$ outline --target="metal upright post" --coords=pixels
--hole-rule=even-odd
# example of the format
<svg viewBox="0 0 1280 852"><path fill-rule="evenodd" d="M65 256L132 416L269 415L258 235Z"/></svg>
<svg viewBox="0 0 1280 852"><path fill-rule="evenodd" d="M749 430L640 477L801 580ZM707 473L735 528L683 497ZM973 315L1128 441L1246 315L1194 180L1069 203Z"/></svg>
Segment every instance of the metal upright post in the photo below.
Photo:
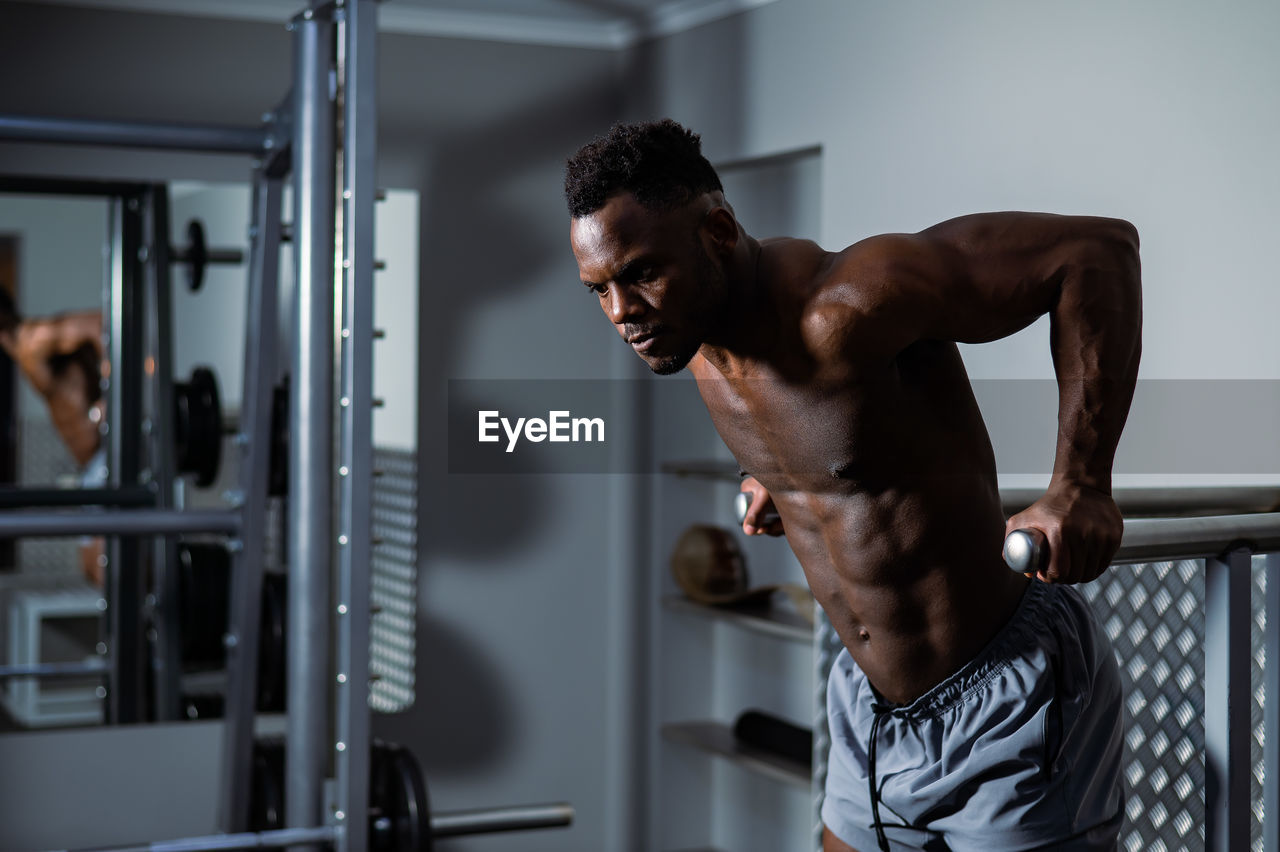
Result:
<svg viewBox="0 0 1280 852"><path fill-rule="evenodd" d="M332 22L309 10L293 22L295 53L293 168L293 239L297 280L296 321L290 390L290 412L287 687L289 723L286 735L286 826L309 827L323 823L323 782L330 764L329 717L330 586L332 571L333 348L334 328L334 119L329 87Z"/></svg>
<svg viewBox="0 0 1280 852"><path fill-rule="evenodd" d="M139 194L129 194L112 201L113 239L108 303L110 310L108 356L110 367L106 436L111 484L117 488L136 483L139 471L139 419L142 370L140 344L142 325L139 273L142 225ZM120 536L109 539L106 591L112 673L107 704L107 721L116 725L141 721L145 704L145 658L142 637L141 601L144 573L140 568L141 549L135 537Z"/></svg>
<svg viewBox="0 0 1280 852"><path fill-rule="evenodd" d="M1265 569L1264 696L1263 722L1264 734L1263 847L1266 852L1280 852L1280 553L1269 553L1265 559Z"/></svg>
<svg viewBox="0 0 1280 852"><path fill-rule="evenodd" d="M144 220L147 247L145 254L146 313L153 366L146 377L148 413L144 428L149 448L151 481L156 487L156 509L174 509L174 483L176 471L173 435L172 314L170 283L170 246L168 194L165 185L156 185L147 190ZM169 721L179 719L181 691L180 591L176 536L169 535L152 538L155 592L153 612L156 624L156 635L152 655L156 721Z"/></svg>
<svg viewBox="0 0 1280 852"><path fill-rule="evenodd" d="M374 238L377 103L376 99L376 3L371 0L347 0L339 19L339 94L342 113L342 160L341 251L338 257L341 280L341 322L337 346L340 383L338 486L338 549L336 740L336 818L348 828L338 836L337 852L366 852L368 841L367 823L370 745L369 694L369 660L372 470L372 367Z"/></svg>
<svg viewBox="0 0 1280 852"><path fill-rule="evenodd" d="M1251 613L1250 598L1251 551L1240 549L1206 561L1205 598L1205 720L1206 808L1206 849L1212 852L1232 852L1248 848L1250 840L1250 739L1251 735L1250 634Z"/></svg>
<svg viewBox="0 0 1280 852"><path fill-rule="evenodd" d="M263 585L267 491L272 440L271 418L277 355L279 251L281 224L282 182L279 177L259 174L255 174L251 231L252 251L247 308L246 344L240 428L236 443L239 450L242 523L238 546L234 549L228 620L227 659L228 682L225 705L225 733L221 761L220 824L224 831L237 832L248 829L250 782L254 722L256 714L259 629Z"/></svg>

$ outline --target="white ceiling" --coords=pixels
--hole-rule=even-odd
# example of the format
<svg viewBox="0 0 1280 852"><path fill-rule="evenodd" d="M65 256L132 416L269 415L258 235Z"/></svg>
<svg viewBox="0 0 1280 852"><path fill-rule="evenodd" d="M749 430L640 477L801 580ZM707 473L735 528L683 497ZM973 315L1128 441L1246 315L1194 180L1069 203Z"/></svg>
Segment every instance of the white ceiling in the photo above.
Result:
<svg viewBox="0 0 1280 852"><path fill-rule="evenodd" d="M389 0L379 4L380 30L387 32L566 46L622 49L646 38L671 34L774 1L770 0ZM205 17L284 22L309 5L308 0L39 0L45 3Z"/></svg>

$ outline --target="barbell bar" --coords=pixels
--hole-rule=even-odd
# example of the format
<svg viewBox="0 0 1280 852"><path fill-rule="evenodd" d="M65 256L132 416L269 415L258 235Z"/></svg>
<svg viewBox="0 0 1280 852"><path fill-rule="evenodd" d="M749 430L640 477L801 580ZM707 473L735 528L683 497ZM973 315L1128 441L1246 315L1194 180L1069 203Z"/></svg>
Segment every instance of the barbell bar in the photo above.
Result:
<svg viewBox="0 0 1280 852"><path fill-rule="evenodd" d="M170 248L170 262L187 265L187 288L192 292L198 292L203 285L206 266L213 264L221 264L236 265L244 262L243 252L237 249L215 249L208 247L203 225L197 218L188 221L187 230L188 245L184 248Z"/></svg>
<svg viewBox="0 0 1280 852"><path fill-rule="evenodd" d="M141 485L132 485L113 488L40 488L10 487L0 488L0 509L64 508L82 506L103 506L117 508L132 508L155 507L156 493L153 487Z"/></svg>
<svg viewBox="0 0 1280 852"><path fill-rule="evenodd" d="M493 833L570 826L576 814L570 803L553 803L540 805L468 810L435 814L431 815L431 831L433 838L449 837L483 833Z"/></svg>
<svg viewBox="0 0 1280 852"><path fill-rule="evenodd" d="M83 661L79 662L51 662L24 664L0 665L0 680L12 678L35 678L48 679L82 677L109 673L111 667L104 661Z"/></svg>
<svg viewBox="0 0 1280 852"><path fill-rule="evenodd" d="M330 844L335 841L340 829L334 825L321 827L280 829L258 832L200 836L128 846L98 847L76 850L74 852L191 852L288 847L309 844Z"/></svg>
<svg viewBox="0 0 1280 852"><path fill-rule="evenodd" d="M128 846L97 847L59 852L217 852L232 850L286 847L318 843L329 844L335 841L340 831L347 830L336 826L321 826L193 837ZM449 837L510 831L563 827L571 825L576 813L569 803L447 812L431 815L431 837Z"/></svg>
<svg viewBox="0 0 1280 852"><path fill-rule="evenodd" d="M0 538L49 537L95 535L174 535L190 533L237 534L241 524L240 512L224 510L193 510L141 509L100 512L39 512L17 511L0 514Z"/></svg>

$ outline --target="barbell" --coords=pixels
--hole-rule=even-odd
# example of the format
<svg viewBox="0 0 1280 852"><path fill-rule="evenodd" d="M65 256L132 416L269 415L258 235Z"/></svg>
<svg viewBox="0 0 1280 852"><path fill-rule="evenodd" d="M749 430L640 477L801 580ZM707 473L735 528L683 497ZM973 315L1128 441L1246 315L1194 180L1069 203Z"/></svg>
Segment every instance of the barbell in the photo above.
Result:
<svg viewBox="0 0 1280 852"><path fill-rule="evenodd" d="M170 259L173 263L187 265L187 287L192 292L198 292L203 285L206 267L211 264L241 264L244 259L242 251L234 249L212 249L208 247L203 224L197 219L193 219L188 222L186 231L188 243L185 248L171 247L170 252Z"/></svg>
<svg viewBox="0 0 1280 852"><path fill-rule="evenodd" d="M417 761L407 749L395 744L374 740L370 751L368 848L373 852L430 852L432 845L431 819L426 784ZM254 742L250 791L249 829L256 832L276 831L284 828L285 750L283 740L269 739Z"/></svg>
<svg viewBox="0 0 1280 852"><path fill-rule="evenodd" d="M368 848L373 852L431 852L434 838L571 826L575 813L568 803L436 813L431 813L426 782L417 761L407 747L376 740L371 744L368 813ZM278 834L283 845L293 845L284 828L285 751L283 741L273 739L255 741L250 802L250 827L257 839L254 846L236 845L236 838L246 839L254 835L227 835L223 845L209 845L191 848L258 848L272 845L269 839Z"/></svg>

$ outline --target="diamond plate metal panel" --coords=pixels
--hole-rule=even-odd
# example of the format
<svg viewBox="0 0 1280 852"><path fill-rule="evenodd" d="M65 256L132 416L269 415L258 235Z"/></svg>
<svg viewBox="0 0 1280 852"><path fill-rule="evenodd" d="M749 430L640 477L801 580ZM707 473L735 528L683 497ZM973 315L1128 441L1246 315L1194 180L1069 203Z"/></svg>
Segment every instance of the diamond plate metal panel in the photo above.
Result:
<svg viewBox="0 0 1280 852"><path fill-rule="evenodd" d="M1125 743L1126 823L1121 835L1121 849L1131 852L1203 848L1205 807L1204 717L1204 572L1203 561L1181 561L1114 567L1102 579L1081 588L1113 643L1125 683L1126 734Z"/></svg>
<svg viewBox="0 0 1280 852"><path fill-rule="evenodd" d="M814 654L816 673L816 694L814 710L815 714L813 732L813 776L814 818L813 849L817 852L822 852L822 826L821 813L828 767L830 736L827 717L827 683L830 670L843 646L840 639L820 606L815 605Z"/></svg>
<svg viewBox="0 0 1280 852"><path fill-rule="evenodd" d="M1082 588L1113 643L1126 685L1126 821L1119 846L1126 852L1182 852L1204 848L1205 788L1204 735L1204 561L1189 560L1114 567L1103 578ZM1252 805L1251 848L1263 852L1263 745L1265 590L1264 556L1253 557L1251 690L1252 694ZM816 699L814 785L819 810L826 774L829 743L825 716L826 676L841 644L822 614L814 636L818 692ZM820 819L814 848L820 851Z"/></svg>

